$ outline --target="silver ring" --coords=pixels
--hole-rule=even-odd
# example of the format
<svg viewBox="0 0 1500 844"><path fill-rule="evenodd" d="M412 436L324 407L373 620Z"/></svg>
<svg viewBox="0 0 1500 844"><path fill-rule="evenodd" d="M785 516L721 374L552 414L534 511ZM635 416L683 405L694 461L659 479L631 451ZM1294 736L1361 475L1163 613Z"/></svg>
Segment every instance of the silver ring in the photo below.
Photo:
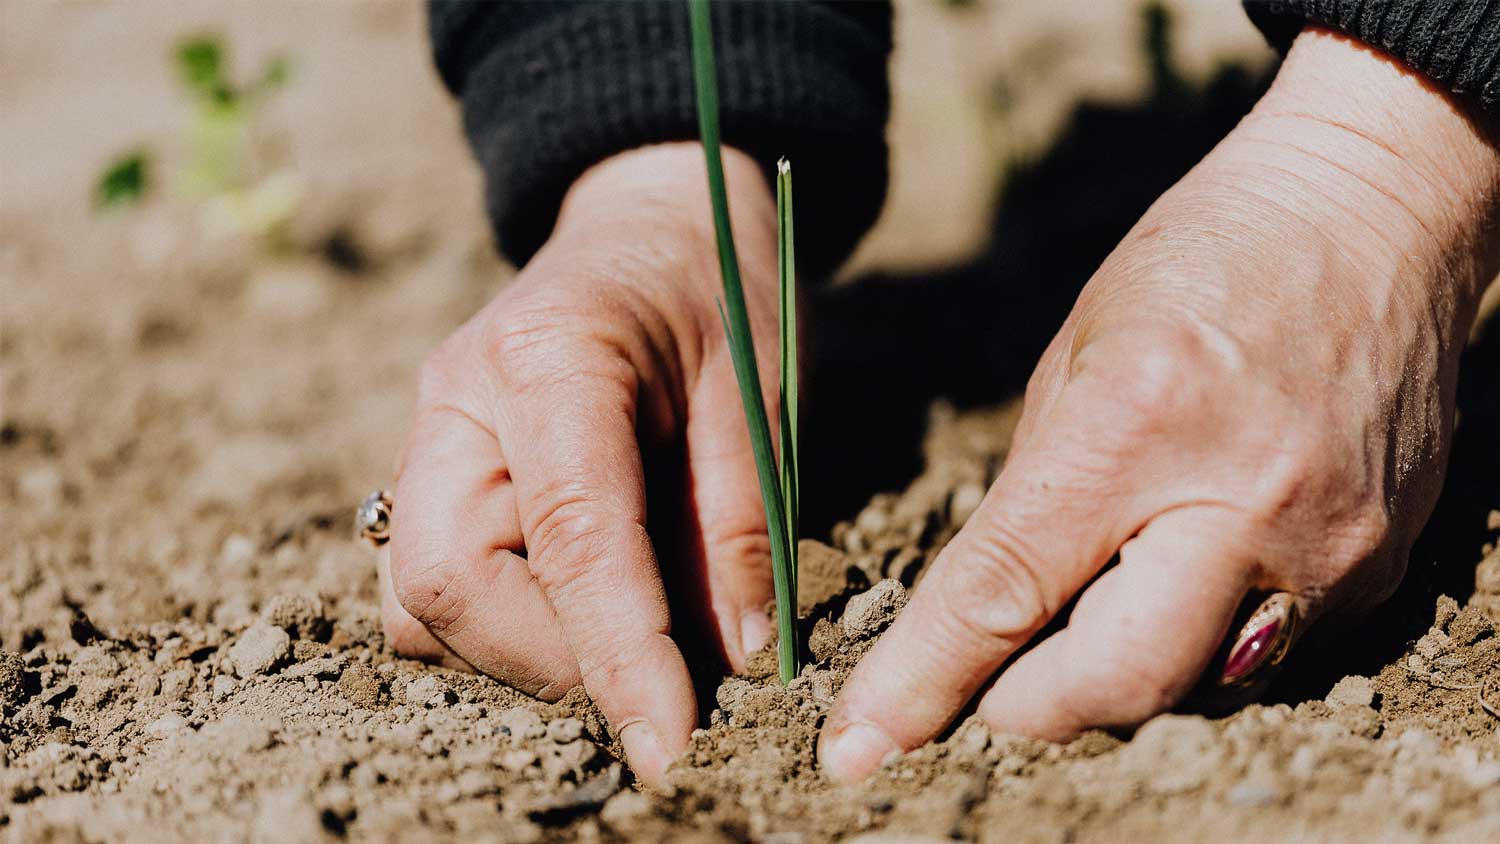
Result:
<svg viewBox="0 0 1500 844"><path fill-rule="evenodd" d="M389 540L389 535L393 510L393 498L387 490L378 489L366 496L357 509L355 519L356 530L359 536L378 548Z"/></svg>

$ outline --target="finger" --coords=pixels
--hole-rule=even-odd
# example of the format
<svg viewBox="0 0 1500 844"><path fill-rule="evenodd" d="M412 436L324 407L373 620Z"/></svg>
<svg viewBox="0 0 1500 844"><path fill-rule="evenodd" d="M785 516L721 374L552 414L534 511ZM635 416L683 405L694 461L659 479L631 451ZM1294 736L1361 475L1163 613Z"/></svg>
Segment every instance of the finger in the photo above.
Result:
<svg viewBox="0 0 1500 844"><path fill-rule="evenodd" d="M522 546L513 490L495 436L457 408L442 406L421 412L410 435L396 486L389 546L392 593L399 605L447 648L475 668L529 694L554 700L580 682L576 664L549 604L522 557L513 552Z"/></svg>
<svg viewBox="0 0 1500 844"><path fill-rule="evenodd" d="M1251 587L1257 561L1251 557L1253 545L1242 535L1240 518L1228 510L1193 506L1162 514L1120 549L1120 564L1099 578L1082 594L1065 627L1009 665L980 701L979 714L997 731L1062 741L1090 727L1133 726L1173 707L1193 688L1226 637L1242 599Z"/></svg>
<svg viewBox="0 0 1500 844"><path fill-rule="evenodd" d="M633 367L610 345L556 335L546 349L522 337L514 347L498 350L504 400L499 403L500 426L514 474L518 505L531 568L555 610L591 697L618 730L634 771L650 784L660 784L668 763L685 748L695 721L695 700L685 662L670 636L670 614L657 563L646 529L644 476L635 427L636 384Z"/></svg>
<svg viewBox="0 0 1500 844"><path fill-rule="evenodd" d="M386 640L397 654L459 670L476 670L447 647L402 607L391 584L390 571L390 545L388 542L376 549L378 586L380 592L382 624Z"/></svg>
<svg viewBox="0 0 1500 844"><path fill-rule="evenodd" d="M1039 428L1033 442L1014 454L973 517L941 553L904 612L850 676L820 738L819 753L824 771L838 781L864 777L894 752L912 748L934 737L966 704L1012 653L1028 641L1105 563L1141 523L1131 512L1126 455L1105 452L1087 391L1063 392L1049 427Z"/></svg>
<svg viewBox="0 0 1500 844"><path fill-rule="evenodd" d="M743 672L748 655L760 649L771 637L772 624L765 608L773 596L770 544L755 461L731 368L726 360L722 370L704 378L694 398L686 430L689 514L687 528L693 535L687 546L706 572L707 603L731 668ZM767 410L777 412L774 403Z"/></svg>

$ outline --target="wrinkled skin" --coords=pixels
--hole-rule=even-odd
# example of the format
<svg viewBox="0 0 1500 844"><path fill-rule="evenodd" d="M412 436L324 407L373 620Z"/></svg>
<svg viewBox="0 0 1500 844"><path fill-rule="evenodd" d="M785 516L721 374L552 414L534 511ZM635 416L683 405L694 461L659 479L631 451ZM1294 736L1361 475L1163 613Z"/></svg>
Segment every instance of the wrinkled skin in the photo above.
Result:
<svg viewBox="0 0 1500 844"><path fill-rule="evenodd" d="M941 554L906 610L846 683L819 743L824 770L837 778L859 778L888 755L932 738L977 693L979 714L996 730L1061 739L1090 726L1134 725L1172 706L1190 690L1227 634L1236 608L1250 590L1290 590L1305 618L1364 612L1390 596L1405 571L1407 550L1437 501L1452 428L1457 362L1483 283L1493 278L1500 253L1495 227L1500 164L1495 148L1441 96L1399 66L1335 35L1304 32L1270 93L1227 139L1151 208L1090 281L1033 375L1008 465L966 527ZM997 672L1080 589L1067 625ZM1117 552L1120 564L1090 582Z"/></svg>
<svg viewBox="0 0 1500 844"><path fill-rule="evenodd" d="M642 148L592 167L571 189L549 242L506 289L431 356L422 370L416 418L397 471L393 525L383 589L385 626L398 652L475 669L549 700L582 682L617 730L635 767L648 780L660 775L696 724L696 708L685 660L673 639L663 576L646 529L645 454L680 441L680 465L650 467L653 472L680 474L684 493L679 558L669 576L675 590L700 603L686 607L690 637L708 636L716 650L736 669L769 638L769 547L756 474L729 351L715 303L719 274L701 146L683 143ZM775 202L752 160L731 150L725 162L743 277L769 410L775 414L777 327Z"/></svg>
<svg viewBox="0 0 1500 844"><path fill-rule="evenodd" d="M995 729L1061 739L1090 726L1133 725L1176 704L1196 682L1226 636L1236 609L1252 590L1291 590L1307 619L1358 615L1386 598L1400 581L1411 542L1434 506L1447 456L1457 361L1483 286L1500 268L1500 158L1490 134L1412 72L1354 42L1313 29L1300 36L1271 91L1244 122L1143 217L1092 279L1032 376L1010 459L979 509L939 557L904 613L847 681L818 748L827 775L850 780L936 735L977 695L979 712ZM769 635L770 563L755 475L730 361L712 298L719 287L699 148L675 143L626 152L594 167L573 186L550 242L498 298L439 349L424 368L417 416L399 468L391 554L382 563L386 629L401 652L477 669L549 699L581 681L617 729L638 775L656 783L697 722L690 682L667 612L667 586L682 596L678 635L711 641L734 668ZM730 193L763 377L775 378L774 202L748 158L729 152ZM664 575L645 529L644 459L665 443L682 443L681 463L649 468L685 478L683 559ZM1079 599L1065 627L1035 643L1038 632L1075 594Z"/></svg>

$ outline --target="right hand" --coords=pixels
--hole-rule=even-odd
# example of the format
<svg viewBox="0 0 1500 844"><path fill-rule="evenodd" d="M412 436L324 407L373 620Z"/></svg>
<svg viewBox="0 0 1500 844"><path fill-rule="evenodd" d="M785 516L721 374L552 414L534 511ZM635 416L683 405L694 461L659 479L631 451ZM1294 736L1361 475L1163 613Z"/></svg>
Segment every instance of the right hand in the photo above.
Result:
<svg viewBox="0 0 1500 844"><path fill-rule="evenodd" d="M550 240L508 287L432 354L422 369L416 415L396 471L392 537L381 557L382 605L386 633L398 653L480 671L549 701L581 682L620 736L635 772L649 784L658 783L696 725L695 697L684 658L671 634L668 591L681 599L685 617L708 628L685 633L710 638L735 670L770 637L771 559L757 477L729 349L715 302L721 287L701 145L677 142L623 152L591 168L569 189ZM766 181L750 157L725 149L725 169L747 300L768 410L775 419L777 326L775 204ZM681 481L681 509L660 520L684 528L665 579L646 527L647 471ZM642 455L666 451L680 459L678 465L646 465Z"/></svg>

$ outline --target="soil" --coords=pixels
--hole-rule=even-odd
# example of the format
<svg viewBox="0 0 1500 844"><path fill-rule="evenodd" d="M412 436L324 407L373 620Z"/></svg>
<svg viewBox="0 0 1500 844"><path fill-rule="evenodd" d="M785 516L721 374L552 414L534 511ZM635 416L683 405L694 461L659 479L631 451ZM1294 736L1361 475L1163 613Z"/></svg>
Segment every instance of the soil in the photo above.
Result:
<svg viewBox="0 0 1500 844"><path fill-rule="evenodd" d="M769 651L717 686L706 722L670 775L671 793L640 792L607 726L581 691L546 705L489 680L396 658L380 634L372 559L351 537L353 504L387 479L422 356L502 285L510 273L493 256L456 116L426 64L419 13L408 5L289 5L271 17L250 8L7 5L0 31L5 197L0 213L0 368L0 498L9 540L0 547L0 841L317 841L356 840L780 842L1471 841L1500 840L1500 582L1500 495L1470 470L1496 451L1495 378L1468 392L1451 483L1399 606L1325 649L1260 703L1223 718L1164 714L1131 734L1090 733L1062 746L992 733L972 719L853 787L822 780L812 755L819 725L846 674L904 605L906 590L974 508L1004 459L1016 402L962 410L938 401L929 411L918 472L804 543L800 604L810 666L787 688L775 683ZM206 231L193 208L162 195L127 215L95 218L86 209L90 179L133 130L171 150L176 123L162 58L180 32L211 25L226 31L247 66L289 44L305 57L294 83L266 120L304 176L306 201L284 252Z"/></svg>

